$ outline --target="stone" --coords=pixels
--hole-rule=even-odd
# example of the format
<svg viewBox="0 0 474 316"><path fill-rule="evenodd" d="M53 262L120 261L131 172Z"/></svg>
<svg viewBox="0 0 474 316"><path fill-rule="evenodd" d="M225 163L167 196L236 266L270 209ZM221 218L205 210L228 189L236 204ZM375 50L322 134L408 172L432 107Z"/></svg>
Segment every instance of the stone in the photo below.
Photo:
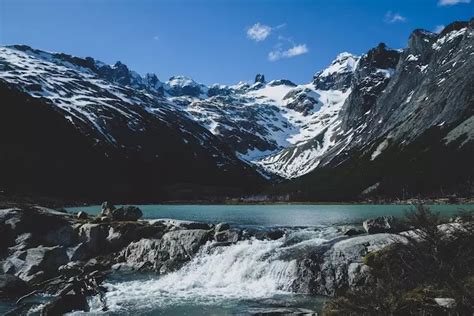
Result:
<svg viewBox="0 0 474 316"><path fill-rule="evenodd" d="M355 228L350 228L348 229L344 232L345 237L346 236L354 236L364 234L365 232L359 229Z"/></svg>
<svg viewBox="0 0 474 316"><path fill-rule="evenodd" d="M315 295L333 296L349 290L359 290L366 286L371 286L373 279L370 273L370 267L364 264L363 259L368 253L377 251L395 242L407 242L406 238L402 236L393 234L382 233L371 235L363 235L349 238L343 237L322 244L318 246L298 247L293 247L289 256L298 260L297 277L293 285L293 291L300 293L309 293Z"/></svg>
<svg viewBox="0 0 474 316"><path fill-rule="evenodd" d="M77 219L85 220L88 219L88 215L87 213L83 211L79 211L76 216Z"/></svg>
<svg viewBox="0 0 474 316"><path fill-rule="evenodd" d="M180 229L201 229L208 230L213 228L213 225L211 224L199 222L180 220L168 220L167 222L172 225Z"/></svg>
<svg viewBox="0 0 474 316"><path fill-rule="evenodd" d="M30 248L25 251L19 251L4 261L3 270L7 273L14 274L25 281L30 282L37 282L49 278L58 274L58 268L67 263L69 259L65 248L60 246L48 247L40 246L35 248Z"/></svg>
<svg viewBox="0 0 474 316"><path fill-rule="evenodd" d="M452 309L456 306L456 302L455 299L451 298L434 298L434 301L440 306L447 309Z"/></svg>
<svg viewBox="0 0 474 316"><path fill-rule="evenodd" d="M136 221L142 217L143 215L142 211L137 207L133 206L124 206L116 209L112 211L111 215L113 219L113 220L120 221Z"/></svg>
<svg viewBox="0 0 474 316"><path fill-rule="evenodd" d="M397 219L393 216L382 216L370 219L369 219L363 222L363 226L366 232L370 234L384 233L391 232L396 232L398 224Z"/></svg>
<svg viewBox="0 0 474 316"><path fill-rule="evenodd" d="M136 269L156 271L156 272L165 273L179 269L182 265L190 260L206 242L210 240L212 235L210 230L194 229L192 230L176 230L168 232L160 239L142 239L129 245L122 251L120 255L125 265Z"/></svg>
<svg viewBox="0 0 474 316"><path fill-rule="evenodd" d="M229 243L234 243L240 240L242 234L240 230L236 229L227 229L229 230L219 231L221 232L216 232L214 236L214 239L219 242Z"/></svg>
<svg viewBox="0 0 474 316"><path fill-rule="evenodd" d="M215 226L215 232L218 233L223 231L228 230L230 229L230 225L227 223L220 223Z"/></svg>
<svg viewBox="0 0 474 316"><path fill-rule="evenodd" d="M78 230L79 240L81 242L93 253L99 253L100 249L104 246L105 234L100 224L87 223L80 226Z"/></svg>
<svg viewBox="0 0 474 316"><path fill-rule="evenodd" d="M106 201L102 203L101 207L101 211L99 215L102 216L107 216L105 217L111 216L112 212L115 208L116 207Z"/></svg>
<svg viewBox="0 0 474 316"><path fill-rule="evenodd" d="M48 316L63 315L73 311L88 311L89 307L85 295L81 294L65 294L67 295L60 296L56 298L45 304L41 312L41 315Z"/></svg>

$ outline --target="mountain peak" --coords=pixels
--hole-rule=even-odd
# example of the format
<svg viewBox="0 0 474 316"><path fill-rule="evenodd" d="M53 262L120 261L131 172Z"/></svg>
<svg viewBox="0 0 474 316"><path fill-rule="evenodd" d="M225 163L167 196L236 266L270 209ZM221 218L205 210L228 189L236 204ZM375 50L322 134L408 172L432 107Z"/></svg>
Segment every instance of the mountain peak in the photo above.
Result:
<svg viewBox="0 0 474 316"><path fill-rule="evenodd" d="M255 78L254 84L255 83L265 83L265 76L262 74L257 74Z"/></svg>

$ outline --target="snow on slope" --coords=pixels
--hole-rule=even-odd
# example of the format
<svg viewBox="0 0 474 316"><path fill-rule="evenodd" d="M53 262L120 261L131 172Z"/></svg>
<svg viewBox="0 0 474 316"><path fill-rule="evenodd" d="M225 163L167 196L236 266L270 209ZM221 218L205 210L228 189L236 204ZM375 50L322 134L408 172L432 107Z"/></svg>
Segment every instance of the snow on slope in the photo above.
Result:
<svg viewBox="0 0 474 316"><path fill-rule="evenodd" d="M67 119L74 125L89 124L102 136L96 138L120 146L109 128L111 117L120 116L127 121L130 129L139 131L142 127L139 110L146 110L169 123L169 115L186 115L228 144L240 159L257 166L268 172L289 178L301 175L315 168L318 163L317 158L332 145L332 135L336 128L336 117L351 90L318 88L312 83L296 85L287 80L275 80L268 83L258 82L251 84L242 82L233 86L215 85L208 87L184 76L175 76L163 83L152 73L142 77L118 61L113 67L89 58L78 61L72 56L35 50L27 47L2 47L0 51L0 79L17 85L33 96L46 98L64 112ZM351 74L359 58L344 52L328 68L315 76L325 76L325 87L330 87L332 81ZM291 152L291 159L287 160L288 148ZM321 138L317 143L311 141L316 137ZM9 65L16 65L15 69L8 69Z"/></svg>

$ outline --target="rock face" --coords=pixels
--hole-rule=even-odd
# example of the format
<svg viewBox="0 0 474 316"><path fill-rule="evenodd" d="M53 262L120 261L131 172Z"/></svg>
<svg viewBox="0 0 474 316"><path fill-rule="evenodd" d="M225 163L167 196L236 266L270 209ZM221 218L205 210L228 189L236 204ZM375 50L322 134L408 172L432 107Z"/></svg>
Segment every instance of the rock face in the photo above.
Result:
<svg viewBox="0 0 474 316"><path fill-rule="evenodd" d="M336 294L341 294L348 290L353 290L360 289L364 286L370 286L373 279L370 274L370 268L362 262L364 257L370 252L377 251L387 246L396 241L404 242L404 238L398 235L388 234L375 234L377 235L358 236L350 238L344 238L326 243L304 255L298 263L298 275L297 279L293 285L294 290L301 293L310 293L320 295L334 296Z"/></svg>
<svg viewBox="0 0 474 316"><path fill-rule="evenodd" d="M256 83L262 83L262 84L266 82L265 80L265 76L262 74L257 74L254 81Z"/></svg>

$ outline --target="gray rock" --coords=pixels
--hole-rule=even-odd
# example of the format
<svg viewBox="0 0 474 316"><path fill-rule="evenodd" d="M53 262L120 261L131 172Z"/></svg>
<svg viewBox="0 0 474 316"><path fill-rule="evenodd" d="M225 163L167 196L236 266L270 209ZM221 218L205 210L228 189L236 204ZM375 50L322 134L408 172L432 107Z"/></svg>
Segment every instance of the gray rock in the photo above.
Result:
<svg viewBox="0 0 474 316"><path fill-rule="evenodd" d="M27 249L26 251L21 251L17 252L4 261L3 268L6 273L10 274L14 274L25 281L30 282L37 282L49 278L58 274L58 268L69 261L65 248L60 246L50 247L39 246L39 247Z"/></svg>
<svg viewBox="0 0 474 316"><path fill-rule="evenodd" d="M218 233L223 231L228 230L230 229L230 225L227 223L220 223L215 226L215 232Z"/></svg>
<svg viewBox="0 0 474 316"><path fill-rule="evenodd" d="M78 219L82 219L83 220L88 219L88 215L87 213L83 211L79 211L76 216Z"/></svg>
<svg viewBox="0 0 474 316"><path fill-rule="evenodd" d="M293 285L294 291L301 293L309 293L317 295L323 295L332 296L343 291L360 289L364 286L370 286L374 280L370 273L370 268L363 263L363 257L370 252L377 251L397 241L404 242L407 240L402 236L391 234L377 234L338 239L316 247L297 249L292 249L292 251L300 255L298 262L298 276ZM296 255L293 252L292 257Z"/></svg>
<svg viewBox="0 0 474 316"><path fill-rule="evenodd" d="M242 234L241 230L235 229L230 229L218 232L215 233L214 238L216 241L221 242L230 243L234 243L240 240Z"/></svg>
<svg viewBox="0 0 474 316"><path fill-rule="evenodd" d="M397 231L398 223L395 217L391 216L380 216L380 217L369 219L363 222L363 226L366 232L370 234L382 233L389 232L393 232Z"/></svg>
<svg viewBox="0 0 474 316"><path fill-rule="evenodd" d="M112 212L115 208L116 207L106 201L102 203L101 208L100 216L111 216Z"/></svg>
<svg viewBox="0 0 474 316"><path fill-rule="evenodd" d="M71 225L68 224L52 231L48 232L45 237L45 241L46 241L48 245L53 245L51 246L59 245L63 246L68 247L76 243L77 241L78 235Z"/></svg>
<svg viewBox="0 0 474 316"><path fill-rule="evenodd" d="M167 223L181 229L201 229L208 230L213 228L213 225L211 224L199 222L190 221L178 220L167 220Z"/></svg>
<svg viewBox="0 0 474 316"><path fill-rule="evenodd" d="M121 253L121 258L126 265L138 269L151 270L163 273L176 270L182 266L185 262L189 261L206 242L211 239L212 235L210 230L193 229L195 230L177 230L166 233L161 239L142 239L127 246Z"/></svg>
<svg viewBox="0 0 474 316"><path fill-rule="evenodd" d="M79 241L92 253L99 253L102 248L103 248L106 235L100 224L85 223L87 224L80 225L78 228Z"/></svg>
<svg viewBox="0 0 474 316"><path fill-rule="evenodd" d="M112 211L111 215L113 219L113 220L120 221L136 221L142 217L143 215L142 211L137 207L133 206L124 206L116 209Z"/></svg>
<svg viewBox="0 0 474 316"><path fill-rule="evenodd" d="M352 228L347 229L344 233L345 236L354 236L366 233L362 230L355 228L352 227Z"/></svg>

